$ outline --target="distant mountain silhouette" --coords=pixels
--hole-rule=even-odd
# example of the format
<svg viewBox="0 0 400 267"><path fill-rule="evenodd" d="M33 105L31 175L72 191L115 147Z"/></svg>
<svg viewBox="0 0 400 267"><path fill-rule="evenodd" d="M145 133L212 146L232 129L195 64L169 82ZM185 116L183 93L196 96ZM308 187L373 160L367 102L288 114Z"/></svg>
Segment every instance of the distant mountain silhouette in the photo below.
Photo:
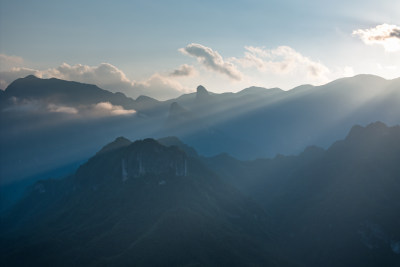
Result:
<svg viewBox="0 0 400 267"><path fill-rule="evenodd" d="M44 265L60 266L87 265L194 266L286 266L287 262L279 259L275 240L269 226L268 216L251 201L244 197L232 187L223 183L196 158L188 156L176 146L166 147L151 139L147 139L130 143L127 139L119 138L104 148L76 171L74 175L61 180L43 180L36 183L25 196L1 221L1 262L3 266Z"/></svg>
<svg viewBox="0 0 400 267"><path fill-rule="evenodd" d="M359 75L354 77L340 79L321 86L302 85L289 91L283 91L277 88L267 89L252 87L237 93L209 94L206 102L200 104L196 96L185 96L173 100L197 116L198 120L207 125L211 129L224 135L226 139L234 141L229 143L222 150L218 143L206 136L197 135L196 139L191 137L198 129L189 130L186 124L176 128L175 135L196 148L201 154L210 155L226 152L242 159L253 159L259 157L271 157L278 153L291 154L300 152L309 145L318 145L326 148L333 141L344 137L347 130L355 124L365 125L374 121L382 121L390 125L400 123L400 79L388 80L372 75ZM200 145L208 142L208 146Z"/></svg>
<svg viewBox="0 0 400 267"><path fill-rule="evenodd" d="M54 78L48 79L41 79L29 74L27 77L18 79L13 82L9 85L1 96L2 102L1 100L3 106L6 101L12 97L21 99L43 101L54 104L61 104L69 106L74 106L94 104L101 102L109 102L114 105L119 105L129 109L135 109L135 101L132 99L127 97L122 93L112 93L106 90L104 90L94 85L80 83L76 82L66 81Z"/></svg>
<svg viewBox="0 0 400 267"><path fill-rule="evenodd" d="M236 93L224 93L220 94L209 92L203 85L195 92L162 102L146 96L140 96L135 100L118 93L112 93L92 85L54 79L41 79L31 76L14 81L0 96L0 146L5 153L1 153L2 168L0 170L1 184L9 184L18 180L27 179L35 180L38 176L49 177L48 173L87 159L103 144L120 136L125 136L132 140L149 137L177 136L185 143L194 147L200 155L211 156L225 152L237 158L245 160L263 157L273 157L278 153L287 154L298 154L311 144L326 148L334 141L345 137L348 130L355 124L365 125L378 120L390 125L400 124L400 79L387 80L371 75L359 75L354 77L340 79L321 86L303 85L288 91L284 91L278 88L265 89L260 87L251 87ZM101 112L97 116L96 104L108 102L114 106L109 108L135 109L137 113L130 116L103 116ZM171 112L171 106L180 107L185 110L185 115ZM75 170L69 169L64 175Z"/></svg>
<svg viewBox="0 0 400 267"><path fill-rule="evenodd" d="M112 142L103 147L97 154L107 153L108 152L124 147L129 146L132 142L129 140L123 137L119 137Z"/></svg>
<svg viewBox="0 0 400 267"><path fill-rule="evenodd" d="M197 88L196 96L196 100L199 101L207 101L207 100L209 97L209 93L204 86L199 85Z"/></svg>
<svg viewBox="0 0 400 267"><path fill-rule="evenodd" d="M253 198L272 214L277 226L278 235L286 251L285 255L297 262L306 266L396 266L400 264L400 186L400 126L388 127L379 121L365 127L354 126L344 140L336 142L326 150L312 146L297 156L278 156L273 159L244 162L225 155L204 159L207 165L227 181L233 184L245 194Z"/></svg>

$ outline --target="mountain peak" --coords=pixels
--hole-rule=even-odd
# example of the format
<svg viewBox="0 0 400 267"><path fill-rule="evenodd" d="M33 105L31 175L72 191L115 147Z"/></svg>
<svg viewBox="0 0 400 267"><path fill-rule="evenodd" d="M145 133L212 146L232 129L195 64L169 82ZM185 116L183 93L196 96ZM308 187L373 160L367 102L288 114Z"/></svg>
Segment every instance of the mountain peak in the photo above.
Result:
<svg viewBox="0 0 400 267"><path fill-rule="evenodd" d="M364 127L360 126L361 125L356 125L352 127L346 139L358 139L361 137L366 137L370 135L375 136L384 135L388 132L389 132L390 128L385 124L382 122L378 121L373 123L372 123Z"/></svg>
<svg viewBox="0 0 400 267"><path fill-rule="evenodd" d="M182 142L180 139L174 136L170 136L162 138L161 138L156 141L163 145L168 147L175 146L182 150L183 151L189 156L196 157L198 157L196 150Z"/></svg>
<svg viewBox="0 0 400 267"><path fill-rule="evenodd" d="M114 141L106 145L97 153L98 155L101 154L112 151L113 150L123 147L129 146L132 142L124 137L117 137Z"/></svg>
<svg viewBox="0 0 400 267"><path fill-rule="evenodd" d="M125 182L131 179L150 175L156 180L163 176L164 181L166 177L187 176L187 157L184 151L176 147L167 147L150 138L131 142L125 138L121 137L107 145L86 163L79 168L74 178L78 186L90 187L96 185L104 185L109 186L113 184L119 185L121 181Z"/></svg>
<svg viewBox="0 0 400 267"><path fill-rule="evenodd" d="M37 79L41 79L37 77L36 76L31 74L32 75L29 75L23 78L23 79L30 80Z"/></svg>
<svg viewBox="0 0 400 267"><path fill-rule="evenodd" d="M200 84L197 88L196 97L196 99L204 99L208 97L209 97L209 93L205 87L201 85Z"/></svg>
<svg viewBox="0 0 400 267"><path fill-rule="evenodd" d="M136 101L141 102L157 102L159 101L151 97L143 95L139 95L141 96L137 97Z"/></svg>

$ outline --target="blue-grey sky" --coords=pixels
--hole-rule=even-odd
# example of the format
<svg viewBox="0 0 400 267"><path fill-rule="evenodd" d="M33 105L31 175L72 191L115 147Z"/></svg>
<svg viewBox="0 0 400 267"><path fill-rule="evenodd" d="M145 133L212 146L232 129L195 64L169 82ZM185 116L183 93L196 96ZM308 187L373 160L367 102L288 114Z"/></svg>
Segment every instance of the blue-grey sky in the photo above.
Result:
<svg viewBox="0 0 400 267"><path fill-rule="evenodd" d="M269 1L250 0L244 1L175 0L165 1L104 1L74 0L66 1L48 0L36 1L0 0L0 88L4 89L13 79L31 73L41 77L55 77L93 83L113 91L121 91L135 97L139 94L145 94L162 99L192 91L201 83L214 92L236 91L252 85L267 87L280 87L286 90L305 83L321 84L340 77L364 73L376 74L389 79L400 77L400 0L315 1L279 0Z"/></svg>

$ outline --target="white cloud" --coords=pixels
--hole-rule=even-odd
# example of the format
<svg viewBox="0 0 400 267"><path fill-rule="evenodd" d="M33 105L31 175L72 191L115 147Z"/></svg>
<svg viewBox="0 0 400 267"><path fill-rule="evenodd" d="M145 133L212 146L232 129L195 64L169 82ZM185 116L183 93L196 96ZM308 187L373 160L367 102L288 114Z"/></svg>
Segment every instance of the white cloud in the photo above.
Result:
<svg viewBox="0 0 400 267"><path fill-rule="evenodd" d="M181 84L171 77L167 77L156 73L146 80L136 82L128 79L123 71L108 63L103 63L98 66L90 66L78 64L73 66L64 63L58 68L49 70L49 76L86 83L95 84L104 89L116 92L122 92L129 96L136 98L141 95L145 95L163 100L181 95L184 90ZM186 71L190 70L190 68L187 64Z"/></svg>
<svg viewBox="0 0 400 267"><path fill-rule="evenodd" d="M58 113L66 115L74 115L70 118L96 118L113 116L130 115L137 113L132 109L126 109L123 107L118 105L114 105L109 102L100 102L96 104L86 105L72 106L68 106L52 103L46 101L26 99L16 97L12 97L9 101L9 105L7 105L2 111L9 112L25 112L42 114L51 113Z"/></svg>
<svg viewBox="0 0 400 267"><path fill-rule="evenodd" d="M242 58L231 58L230 60L238 63L244 68L255 68L261 72L281 75L285 74L296 73L302 75L306 75L308 79L312 80L319 79L325 79L330 70L326 66L319 62L314 61L304 56L289 46L280 46L275 49L268 49L261 47L246 46L245 56Z"/></svg>
<svg viewBox="0 0 400 267"><path fill-rule="evenodd" d="M5 89L12 81L32 74L40 78L55 78L85 83L94 84L101 88L115 92L122 92L131 97L136 98L141 95L145 95L162 100L168 99L173 97L177 97L183 93L187 92L187 88L183 87L176 79L186 76L194 75L195 71L193 67L185 64L178 69L167 75L163 75L156 73L149 78L143 81L134 81L127 78L123 71L108 63L102 63L97 66L91 66L79 64L71 65L64 63L56 68L52 68L45 70L38 70L22 67L17 67L4 71L0 71L0 88Z"/></svg>
<svg viewBox="0 0 400 267"><path fill-rule="evenodd" d="M359 37L365 44L369 45L378 44L383 46L387 52L393 52L400 51L400 27L395 25L381 24L373 28L367 29L361 29L355 30L352 34Z"/></svg>
<svg viewBox="0 0 400 267"><path fill-rule="evenodd" d="M171 77L166 76L156 73L146 80L139 82L135 83L135 88L136 92L140 95L144 95L156 98L162 100L164 100L172 98L177 97L185 93L189 92L189 89L183 86L176 80Z"/></svg>
<svg viewBox="0 0 400 267"><path fill-rule="evenodd" d="M169 76L176 77L187 76L191 76L196 75L196 71L194 67L186 64L182 64L178 69L176 69L169 74Z"/></svg>
<svg viewBox="0 0 400 267"><path fill-rule="evenodd" d="M207 68L209 69L226 75L232 79L238 81L242 79L242 73L237 69L235 65L230 62L224 61L221 55L217 52L208 47L204 46L200 44L193 43L188 45L184 48L180 48L179 51L184 54L195 57L201 63Z"/></svg>
<svg viewBox="0 0 400 267"><path fill-rule="evenodd" d="M90 66L86 65L78 64L72 66L64 62L62 65L54 69L49 69L47 75L53 77L68 80L76 81L84 83L95 84L103 88L111 88L115 87L124 88L129 88L133 86L134 82L130 81L122 71L116 67L111 64L107 63L102 63L97 66Z"/></svg>
<svg viewBox="0 0 400 267"><path fill-rule="evenodd" d="M32 74L38 77L42 77L42 73L41 71L23 67L14 67L12 68L4 71L0 71L0 87L1 89L5 89L11 82L19 78L21 78Z"/></svg>
<svg viewBox="0 0 400 267"><path fill-rule="evenodd" d="M24 61L23 60L21 57L5 55L6 54L0 54L0 70L4 70L9 69L15 67L21 66L21 63L22 65Z"/></svg>
<svg viewBox="0 0 400 267"><path fill-rule="evenodd" d="M50 112L62 113L71 114L78 114L79 110L73 107L63 106L62 106L54 104L48 104L47 109Z"/></svg>
<svg viewBox="0 0 400 267"><path fill-rule="evenodd" d="M105 116L110 115L108 116L124 115L128 115L136 113L136 111L134 110L129 110L125 109L121 106L115 105L113 105L109 102L101 102L94 105L92 110L94 115L99 116Z"/></svg>

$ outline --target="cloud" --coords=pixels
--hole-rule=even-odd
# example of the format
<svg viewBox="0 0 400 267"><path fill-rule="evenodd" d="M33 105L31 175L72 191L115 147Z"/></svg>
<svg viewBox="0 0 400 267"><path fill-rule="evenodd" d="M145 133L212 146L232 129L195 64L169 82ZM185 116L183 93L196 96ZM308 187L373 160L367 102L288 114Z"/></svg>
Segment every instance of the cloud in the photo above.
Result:
<svg viewBox="0 0 400 267"><path fill-rule="evenodd" d="M196 74L196 71L194 67L186 64L183 64L177 69L173 71L168 75L174 77L188 76L192 76Z"/></svg>
<svg viewBox="0 0 400 267"><path fill-rule="evenodd" d="M304 75L304 74L310 79L324 78L330 71L326 66L319 62L314 61L304 56L289 46L280 46L275 49L268 49L261 47L246 46L245 54L243 58L231 58L230 60L236 62L245 68L255 68L260 72L276 74L282 75L280 74L298 73Z"/></svg>
<svg viewBox="0 0 400 267"><path fill-rule="evenodd" d="M193 43L188 45L184 48L180 48L179 51L184 54L195 57L201 63L207 68L214 71L224 74L234 80L241 81L243 74L237 69L235 65L230 62L224 61L221 55L217 51L213 51L211 48L204 46L200 44Z"/></svg>
<svg viewBox="0 0 400 267"><path fill-rule="evenodd" d="M0 54L0 69L4 70L19 66L24 62L22 58L21 57L5 55L6 54Z"/></svg>
<svg viewBox="0 0 400 267"><path fill-rule="evenodd" d="M57 113L65 115L73 115L72 118L94 118L114 116L129 115L134 114L137 112L132 109L125 109L124 107L117 105L113 105L109 102L100 102L96 104L86 105L72 106L68 106L52 103L45 101L27 99L15 97L12 97L9 101L8 106L7 104L3 110L5 112L26 112L40 114Z"/></svg>
<svg viewBox="0 0 400 267"><path fill-rule="evenodd" d="M137 95L144 95L152 97L161 100L166 100L172 98L178 97L184 93L189 93L190 89L183 86L177 81L173 77L167 76L157 73L156 73L146 80L138 82L133 86Z"/></svg>
<svg viewBox="0 0 400 267"><path fill-rule="evenodd" d="M73 114L78 114L78 109L73 107L64 106L53 104L48 104L47 109L50 112L60 113Z"/></svg>
<svg viewBox="0 0 400 267"><path fill-rule="evenodd" d="M116 92L122 92L129 96L136 98L141 95L145 95L162 100L181 95L184 91L182 86L179 82L160 74L156 73L146 80L142 81L135 81L129 80L122 70L108 63L102 63L98 66L90 66L78 64L73 66L63 63L59 68L49 70L48 75L62 79L76 81L86 83L95 84L102 88ZM190 66L185 65L179 69L182 71L191 71Z"/></svg>
<svg viewBox="0 0 400 267"><path fill-rule="evenodd" d="M389 52L393 52L400 51L400 27L395 25L381 24L373 28L367 29L360 29L353 31L353 35L359 37L365 44L369 45L378 44L383 46L385 50Z"/></svg>
<svg viewBox="0 0 400 267"><path fill-rule="evenodd" d="M53 77L59 78L60 79L76 81L84 83L95 84L103 88L129 88L133 86L134 82L129 80L124 73L124 72L119 69L113 65L109 63L102 63L97 66L90 66L86 65L78 64L72 66L64 62L62 65L54 69L49 69L47 75Z"/></svg>
<svg viewBox="0 0 400 267"><path fill-rule="evenodd" d="M121 106L115 105L113 105L109 102L100 102L93 106L93 110L92 110L94 115L103 116L107 116L128 115L136 113L136 111L134 110L129 110L125 109Z"/></svg>
<svg viewBox="0 0 400 267"><path fill-rule="evenodd" d="M22 67L15 67L4 71L0 71L0 88L5 89L10 83L19 78L25 77L32 74L40 78L55 78L97 85L101 88L115 92L122 92L131 97L136 98L141 95L145 95L162 100L178 96L188 91L175 78L194 75L196 70L191 66L185 64L168 75L163 75L156 73L145 80L141 81L134 81L129 79L122 70L109 63L102 63L97 66L91 66L79 64L71 65L64 63L58 67L45 70L38 70Z"/></svg>
<svg viewBox="0 0 400 267"><path fill-rule="evenodd" d="M79 64L71 65L64 63L58 67L45 70L38 70L22 67L15 67L5 71L0 71L0 87L5 88L13 81L31 74L41 78L50 78L52 77L67 80L80 82L84 83L95 84L100 87L115 92L119 91L131 96L136 97L135 90L135 82L128 79L124 73L124 72L111 64L107 63L102 63L97 66L91 66ZM3 54L2 58L9 61L10 58L17 62L21 62L22 59L15 57L10 57Z"/></svg>
<svg viewBox="0 0 400 267"><path fill-rule="evenodd" d="M13 81L19 78L25 77L32 74L38 77L42 77L43 76L41 71L23 67L14 67L10 69L5 71L0 71L0 88L4 89Z"/></svg>

